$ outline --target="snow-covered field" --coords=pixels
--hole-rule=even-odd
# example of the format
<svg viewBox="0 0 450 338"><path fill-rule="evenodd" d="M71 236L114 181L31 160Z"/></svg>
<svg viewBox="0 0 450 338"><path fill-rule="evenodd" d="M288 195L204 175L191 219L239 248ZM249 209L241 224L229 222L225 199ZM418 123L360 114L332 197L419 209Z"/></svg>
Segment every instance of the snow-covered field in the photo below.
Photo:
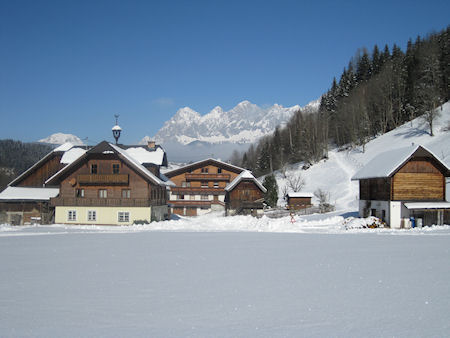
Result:
<svg viewBox="0 0 450 338"><path fill-rule="evenodd" d="M281 224L302 233L259 233L255 231L273 230L277 220L229 217L239 223L248 223L250 232L156 231L159 226L111 227L66 227L58 225L45 227L0 227L1 276L0 281L0 336L82 336L223 337L350 336L427 336L442 337L450 335L450 268L450 227L404 230L370 230L346 231L340 228L342 219L338 216L324 218L316 215L290 225L289 219L279 219ZM206 229L205 220L179 220L187 230ZM220 221L227 222L225 218L215 217L210 227L219 230ZM176 221L162 223L174 230Z"/></svg>

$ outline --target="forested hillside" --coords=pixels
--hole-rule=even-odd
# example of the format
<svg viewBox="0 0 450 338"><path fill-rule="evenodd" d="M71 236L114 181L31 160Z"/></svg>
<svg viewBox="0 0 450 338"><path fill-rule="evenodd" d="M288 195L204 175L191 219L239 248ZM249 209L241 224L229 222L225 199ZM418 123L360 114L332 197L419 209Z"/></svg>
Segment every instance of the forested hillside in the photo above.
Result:
<svg viewBox="0 0 450 338"><path fill-rule="evenodd" d="M380 49L376 44L370 52L366 49L360 50L343 71L339 80L333 79L331 87L322 97L318 113L298 110L284 127L278 127L272 135L261 139L242 154L235 153L232 159L233 163L253 170L258 176L282 168L285 164L300 162L314 163L328 156L328 146L359 146L364 152L366 143L375 136L385 133L419 116L423 116L429 127L429 133L433 136L433 123L438 113L435 108L450 99L450 26L440 32L430 34L424 38L418 36L415 41L408 41L406 51L394 44L391 48L387 45Z"/></svg>
<svg viewBox="0 0 450 338"><path fill-rule="evenodd" d="M9 140L0 140L0 191L3 190L10 181L19 175L52 150L51 146L45 144L35 143L23 143L19 141Z"/></svg>

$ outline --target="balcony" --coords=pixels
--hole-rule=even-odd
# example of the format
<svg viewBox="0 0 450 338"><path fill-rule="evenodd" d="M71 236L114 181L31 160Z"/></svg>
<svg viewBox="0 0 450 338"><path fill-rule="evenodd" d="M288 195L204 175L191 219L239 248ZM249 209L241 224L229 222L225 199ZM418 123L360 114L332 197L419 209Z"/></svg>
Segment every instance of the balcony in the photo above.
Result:
<svg viewBox="0 0 450 338"><path fill-rule="evenodd" d="M186 173L185 176L187 181L230 181L230 175L228 174L218 174L202 173L198 174L192 173Z"/></svg>
<svg viewBox="0 0 450 338"><path fill-rule="evenodd" d="M77 180L80 185L128 185L129 179L129 174L84 174L82 175L78 175Z"/></svg>
<svg viewBox="0 0 450 338"><path fill-rule="evenodd" d="M188 187L171 187L170 189L172 193L173 194L177 194L177 195L181 194L186 195L205 195L203 194L210 195L222 195L226 194L224 188L214 188Z"/></svg>
<svg viewBox="0 0 450 338"><path fill-rule="evenodd" d="M53 206L81 206L116 207L148 207L157 204L157 202L163 202L161 201L152 201L148 199L132 199L110 198L66 198L59 197L55 198L51 198L49 203Z"/></svg>

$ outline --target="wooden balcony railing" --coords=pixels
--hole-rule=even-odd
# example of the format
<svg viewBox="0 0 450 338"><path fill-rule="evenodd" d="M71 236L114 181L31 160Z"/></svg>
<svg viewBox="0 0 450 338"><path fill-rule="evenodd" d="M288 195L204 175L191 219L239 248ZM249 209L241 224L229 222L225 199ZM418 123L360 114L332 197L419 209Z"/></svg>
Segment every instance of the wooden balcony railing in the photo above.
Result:
<svg viewBox="0 0 450 338"><path fill-rule="evenodd" d="M49 203L53 206L96 206L115 207L119 206L124 207L148 207L154 205L160 205L166 203L163 201L152 201L148 199L141 199L101 198L66 198L59 197L55 198L51 198Z"/></svg>
<svg viewBox="0 0 450 338"><path fill-rule="evenodd" d="M214 188L188 187L171 187L170 189L172 193L172 194L197 195L223 195L226 193L225 192L224 188Z"/></svg>
<svg viewBox="0 0 450 338"><path fill-rule="evenodd" d="M221 201L215 200L171 200L169 201L168 201L170 206L175 207L195 207L210 206L214 204L225 206L225 203Z"/></svg>
<svg viewBox="0 0 450 338"><path fill-rule="evenodd" d="M129 179L129 174L81 174L83 175L78 175L77 180L80 185L128 185Z"/></svg>
<svg viewBox="0 0 450 338"><path fill-rule="evenodd" d="M199 174L191 173L186 173L185 176L187 181L199 181L197 180L206 181L230 181L230 175L228 174L217 174L203 173Z"/></svg>

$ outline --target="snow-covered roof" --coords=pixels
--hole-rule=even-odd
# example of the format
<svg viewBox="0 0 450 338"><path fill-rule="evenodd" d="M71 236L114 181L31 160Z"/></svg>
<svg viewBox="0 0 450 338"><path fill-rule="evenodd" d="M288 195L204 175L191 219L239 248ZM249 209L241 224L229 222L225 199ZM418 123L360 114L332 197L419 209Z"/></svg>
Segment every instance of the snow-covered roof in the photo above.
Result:
<svg viewBox="0 0 450 338"><path fill-rule="evenodd" d="M69 164L73 162L83 155L86 151L86 150L81 148L75 147L76 148L72 148L64 153L62 157L60 162L63 164Z"/></svg>
<svg viewBox="0 0 450 338"><path fill-rule="evenodd" d="M267 189L252 175L250 171L246 170L244 170L231 182L225 187L225 191L230 191L241 181L245 179L249 179L255 182L255 183L264 193L267 192Z"/></svg>
<svg viewBox="0 0 450 338"><path fill-rule="evenodd" d="M414 153L420 149L430 154L448 170L450 170L448 166L437 156L425 147L420 145L415 145L397 149L382 153L377 156L370 161L353 176L351 180L357 180L373 178L381 178L390 176L402 165L409 160Z"/></svg>
<svg viewBox="0 0 450 338"><path fill-rule="evenodd" d="M404 204L406 208L411 210L412 209L450 209L450 202L407 202L409 203L404 203Z"/></svg>
<svg viewBox="0 0 450 338"><path fill-rule="evenodd" d="M290 192L286 195L290 198L305 198L312 197L315 196L311 193L307 192Z"/></svg>
<svg viewBox="0 0 450 338"><path fill-rule="evenodd" d="M119 153L123 156L136 168L145 176L149 178L156 183L160 185L167 185L167 184L157 177L147 169L136 159L128 153L123 149L113 144L109 143L110 146Z"/></svg>
<svg viewBox="0 0 450 338"><path fill-rule="evenodd" d="M55 152L64 151L64 152L69 150L75 146L70 142L67 142L59 146L53 150Z"/></svg>
<svg viewBox="0 0 450 338"><path fill-rule="evenodd" d="M159 147L157 148L153 151L149 151L142 147L132 147L124 150L141 164L146 163L151 163L159 166L163 165L165 153L163 149Z"/></svg>
<svg viewBox="0 0 450 338"><path fill-rule="evenodd" d="M29 201L36 200L48 200L51 198L56 197L59 193L59 188L45 188L23 187L12 187L10 186L0 193L0 200L31 200Z"/></svg>

